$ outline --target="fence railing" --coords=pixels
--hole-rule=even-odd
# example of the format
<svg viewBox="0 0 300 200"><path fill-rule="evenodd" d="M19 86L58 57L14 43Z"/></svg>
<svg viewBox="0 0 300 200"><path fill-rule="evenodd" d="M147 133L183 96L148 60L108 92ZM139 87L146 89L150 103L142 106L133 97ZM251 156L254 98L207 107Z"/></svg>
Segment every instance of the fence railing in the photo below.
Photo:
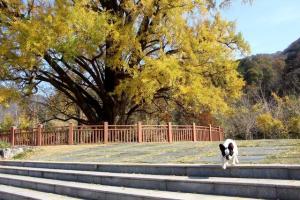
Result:
<svg viewBox="0 0 300 200"><path fill-rule="evenodd" d="M16 127L12 127L9 131L4 131L0 132L0 141L8 142L12 145L42 146L51 145L67 145L80 144L109 143L131 143L154 142L162 142L201 141L220 141L224 139L224 132L222 128L209 126L196 126L194 122L192 125L174 125L170 122L166 125L144 125L140 122L133 125L110 125L106 122L101 125L88 125L74 126L71 122L68 126L49 128L44 128L39 124L37 128L27 129L17 129Z"/></svg>

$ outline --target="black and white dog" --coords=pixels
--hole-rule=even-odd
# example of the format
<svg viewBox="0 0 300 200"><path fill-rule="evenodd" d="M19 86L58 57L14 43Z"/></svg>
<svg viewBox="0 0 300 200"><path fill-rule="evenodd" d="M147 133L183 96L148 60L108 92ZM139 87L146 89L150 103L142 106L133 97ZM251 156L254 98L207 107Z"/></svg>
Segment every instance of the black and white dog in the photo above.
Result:
<svg viewBox="0 0 300 200"><path fill-rule="evenodd" d="M239 163L238 158L238 149L236 144L234 140L230 139L226 139L224 143L223 144L219 144L219 148L220 148L222 154L221 159L223 163L223 169L226 169L229 160L232 160L232 165L237 165L235 164Z"/></svg>

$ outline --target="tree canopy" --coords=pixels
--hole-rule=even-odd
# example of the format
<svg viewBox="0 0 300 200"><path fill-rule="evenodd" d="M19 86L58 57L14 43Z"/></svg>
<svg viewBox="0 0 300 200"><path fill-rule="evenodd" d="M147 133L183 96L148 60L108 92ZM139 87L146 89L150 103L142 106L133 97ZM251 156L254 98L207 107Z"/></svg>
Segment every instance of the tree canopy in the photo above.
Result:
<svg viewBox="0 0 300 200"><path fill-rule="evenodd" d="M194 112L208 112L225 111L230 100L239 97L240 91L244 84L237 71L237 63L235 57L237 53L247 53L249 49L248 45L243 39L240 33L236 33L234 23L222 19L217 8L231 1L197 0L59 0L48 1L30 0L26 1L18 0L0 0L0 72L2 81L14 81L25 95L36 91L40 83L46 83L50 85L83 113L82 117L78 116L75 111L62 113L70 119L75 119L82 123L94 124L103 121L108 121L112 123L127 123L134 112L150 113L171 110L175 105Z"/></svg>

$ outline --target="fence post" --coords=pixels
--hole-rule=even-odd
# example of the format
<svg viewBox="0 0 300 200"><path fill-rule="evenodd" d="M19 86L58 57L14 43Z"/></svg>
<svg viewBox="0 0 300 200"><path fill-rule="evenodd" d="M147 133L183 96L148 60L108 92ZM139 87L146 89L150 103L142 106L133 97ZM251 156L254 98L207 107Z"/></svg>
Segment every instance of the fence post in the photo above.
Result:
<svg viewBox="0 0 300 200"><path fill-rule="evenodd" d="M15 135L16 127L14 126L13 125L10 129L10 140L11 146L14 146L15 144Z"/></svg>
<svg viewBox="0 0 300 200"><path fill-rule="evenodd" d="M108 122L104 122L104 144L107 144L108 142Z"/></svg>
<svg viewBox="0 0 300 200"><path fill-rule="evenodd" d="M73 145L74 143L74 130L73 132L74 129L73 124L71 121L69 124L68 139L68 143L69 145Z"/></svg>
<svg viewBox="0 0 300 200"><path fill-rule="evenodd" d="M137 130L138 142L140 143L144 142L142 140L142 123L140 122L138 122L137 126Z"/></svg>
<svg viewBox="0 0 300 200"><path fill-rule="evenodd" d="M225 133L223 128L221 128L222 138L222 140L225 140Z"/></svg>
<svg viewBox="0 0 300 200"><path fill-rule="evenodd" d="M173 140L171 139L173 139L172 136L172 124L170 121L168 124L168 139L170 144Z"/></svg>
<svg viewBox="0 0 300 200"><path fill-rule="evenodd" d="M221 130L220 126L218 126L219 140L220 141L222 141L222 137Z"/></svg>
<svg viewBox="0 0 300 200"><path fill-rule="evenodd" d="M193 142L196 142L197 141L196 134L196 127L194 122L193 125Z"/></svg>
<svg viewBox="0 0 300 200"><path fill-rule="evenodd" d="M209 138L211 142L212 140L212 127L210 123L209 125Z"/></svg>
<svg viewBox="0 0 300 200"><path fill-rule="evenodd" d="M38 124L37 131L37 141L36 145L39 146L43 145L42 144L42 131L43 125L42 124Z"/></svg>

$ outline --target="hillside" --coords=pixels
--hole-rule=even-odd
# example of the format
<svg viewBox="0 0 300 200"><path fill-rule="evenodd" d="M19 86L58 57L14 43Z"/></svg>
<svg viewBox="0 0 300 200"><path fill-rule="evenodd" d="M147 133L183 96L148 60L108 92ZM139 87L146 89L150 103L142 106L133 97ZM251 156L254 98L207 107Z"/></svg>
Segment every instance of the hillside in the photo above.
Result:
<svg viewBox="0 0 300 200"><path fill-rule="evenodd" d="M292 92L295 93L299 94L300 90L300 37L299 39L292 43L288 48L283 51L283 53L286 57L285 62L286 63L284 73L283 79L284 83L284 89Z"/></svg>
<svg viewBox="0 0 300 200"><path fill-rule="evenodd" d="M298 96L300 89L300 38L288 46L285 50L277 52L273 54L259 54L244 58L240 60L239 69L245 80L247 85L246 87L246 91L250 89L253 90L262 90L267 97L273 92L282 95L292 94Z"/></svg>
<svg viewBox="0 0 300 200"><path fill-rule="evenodd" d="M281 53L287 55L289 54L296 53L298 53L299 55L300 49L300 38L298 39L289 45L288 48L287 48Z"/></svg>

